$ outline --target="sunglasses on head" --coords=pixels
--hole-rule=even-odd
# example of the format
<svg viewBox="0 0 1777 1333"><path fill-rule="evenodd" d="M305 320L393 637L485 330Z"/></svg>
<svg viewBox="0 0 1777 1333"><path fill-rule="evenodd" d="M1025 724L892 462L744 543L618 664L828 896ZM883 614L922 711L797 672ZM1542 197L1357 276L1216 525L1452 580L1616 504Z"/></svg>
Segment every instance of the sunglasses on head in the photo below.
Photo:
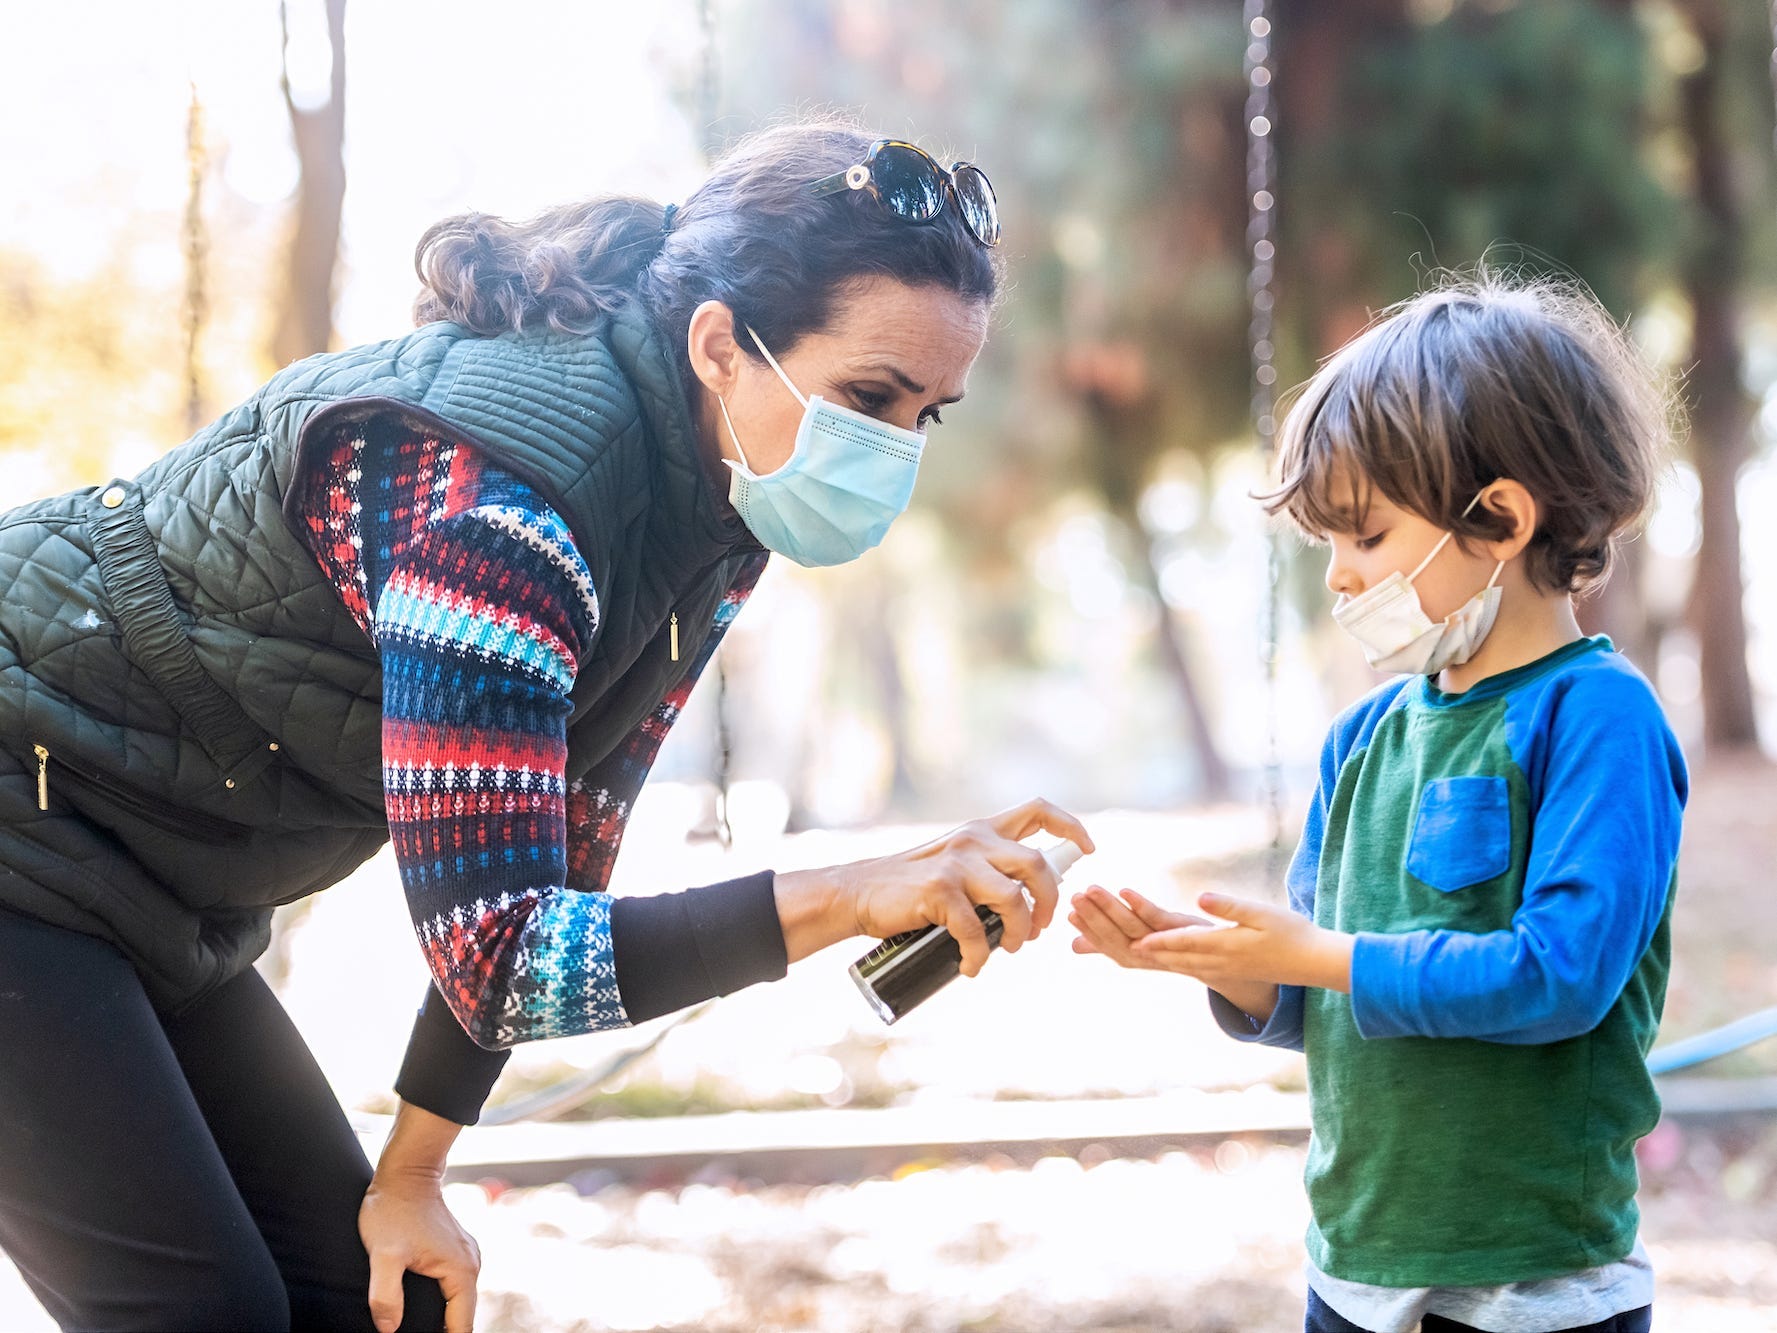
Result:
<svg viewBox="0 0 1777 1333"><path fill-rule="evenodd" d="M916 224L930 223L939 216L948 198L954 200L969 231L983 246L997 246L1001 233L996 197L987 176L975 165L959 161L947 169L915 144L884 138L875 142L862 162L811 184L810 193L821 197L844 190L868 190L896 216Z"/></svg>

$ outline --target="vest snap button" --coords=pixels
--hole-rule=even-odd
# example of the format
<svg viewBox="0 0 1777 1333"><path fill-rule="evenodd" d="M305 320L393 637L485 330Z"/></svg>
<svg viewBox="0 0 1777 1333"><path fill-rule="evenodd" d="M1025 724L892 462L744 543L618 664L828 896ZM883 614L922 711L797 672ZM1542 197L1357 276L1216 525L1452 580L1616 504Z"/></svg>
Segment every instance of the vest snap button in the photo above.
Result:
<svg viewBox="0 0 1777 1333"><path fill-rule="evenodd" d="M226 789L233 790L236 786L236 781L231 778L226 779L224 784Z"/></svg>
<svg viewBox="0 0 1777 1333"><path fill-rule="evenodd" d="M103 506L110 509L114 509L122 505L126 496L124 488L115 485L106 489L100 497L100 501Z"/></svg>
<svg viewBox="0 0 1777 1333"><path fill-rule="evenodd" d="M280 746L278 742L273 741L268 743L268 749L272 752L277 752L280 750Z"/></svg>

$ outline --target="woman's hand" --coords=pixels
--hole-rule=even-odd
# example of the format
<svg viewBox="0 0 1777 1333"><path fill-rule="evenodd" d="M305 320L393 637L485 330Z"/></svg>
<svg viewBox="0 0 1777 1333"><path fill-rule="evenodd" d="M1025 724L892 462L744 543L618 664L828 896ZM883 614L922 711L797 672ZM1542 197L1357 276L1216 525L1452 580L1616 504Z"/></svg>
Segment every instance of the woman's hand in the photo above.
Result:
<svg viewBox="0 0 1777 1333"><path fill-rule="evenodd" d="M1157 930L1131 942L1129 948L1144 964L1191 975L1216 989L1248 982L1309 986L1349 993L1354 936L1320 927L1287 908L1214 894L1203 894L1198 901L1202 910L1229 924L1214 928L1192 927Z"/></svg>
<svg viewBox="0 0 1777 1333"><path fill-rule="evenodd" d="M943 925L959 941L962 973L976 976L990 953L985 930L974 909L977 902L993 909L1005 923L1001 945L1012 953L1052 922L1058 899L1058 880L1039 851L1019 841L1041 830L1071 840L1086 853L1095 847L1083 826L1074 816L1039 798L984 820L971 822L911 851L822 870L779 874L775 881L788 956L793 961L841 939L860 934L882 938L934 923Z"/></svg>
<svg viewBox="0 0 1777 1333"><path fill-rule="evenodd" d="M370 1259L369 1305L378 1333L396 1333L404 1311L403 1274L408 1271L437 1280L446 1302L445 1327L448 1333L472 1333L480 1259L477 1243L456 1221L441 1198L445 1157L462 1126L403 1101L360 1210L359 1232Z"/></svg>

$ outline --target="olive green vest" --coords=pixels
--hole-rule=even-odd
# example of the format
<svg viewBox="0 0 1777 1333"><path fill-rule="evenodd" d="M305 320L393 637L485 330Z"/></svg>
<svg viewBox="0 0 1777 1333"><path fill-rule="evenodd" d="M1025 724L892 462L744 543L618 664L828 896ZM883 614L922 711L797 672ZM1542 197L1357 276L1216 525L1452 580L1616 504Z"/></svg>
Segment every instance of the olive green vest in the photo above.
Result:
<svg viewBox="0 0 1777 1333"><path fill-rule="evenodd" d="M254 396L131 479L38 501L0 515L0 906L116 941L136 962L158 1005L177 1008L241 970L265 947L270 908L337 882L387 841L381 786L381 673L377 655L292 526L308 444L362 414L392 412L472 445L535 486L563 515L594 578L602 618L580 661L569 728L569 779L583 775L641 723L696 659L722 595L759 549L707 479L675 361L644 315L626 306L585 336L542 333L481 338L442 322L390 341L308 358L275 375ZM669 650L668 618L678 613L678 654Z"/></svg>

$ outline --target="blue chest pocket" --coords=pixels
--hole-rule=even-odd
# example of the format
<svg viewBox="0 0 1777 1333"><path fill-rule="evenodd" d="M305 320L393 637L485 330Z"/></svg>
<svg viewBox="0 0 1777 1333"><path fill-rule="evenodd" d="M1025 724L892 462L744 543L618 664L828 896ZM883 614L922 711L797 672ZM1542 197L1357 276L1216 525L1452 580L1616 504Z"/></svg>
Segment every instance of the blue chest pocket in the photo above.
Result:
<svg viewBox="0 0 1777 1333"><path fill-rule="evenodd" d="M1511 854L1511 817L1506 779L1498 776L1472 776L1432 780L1422 789L1407 860L1407 870L1418 879L1448 894L1502 875L1509 867Z"/></svg>

